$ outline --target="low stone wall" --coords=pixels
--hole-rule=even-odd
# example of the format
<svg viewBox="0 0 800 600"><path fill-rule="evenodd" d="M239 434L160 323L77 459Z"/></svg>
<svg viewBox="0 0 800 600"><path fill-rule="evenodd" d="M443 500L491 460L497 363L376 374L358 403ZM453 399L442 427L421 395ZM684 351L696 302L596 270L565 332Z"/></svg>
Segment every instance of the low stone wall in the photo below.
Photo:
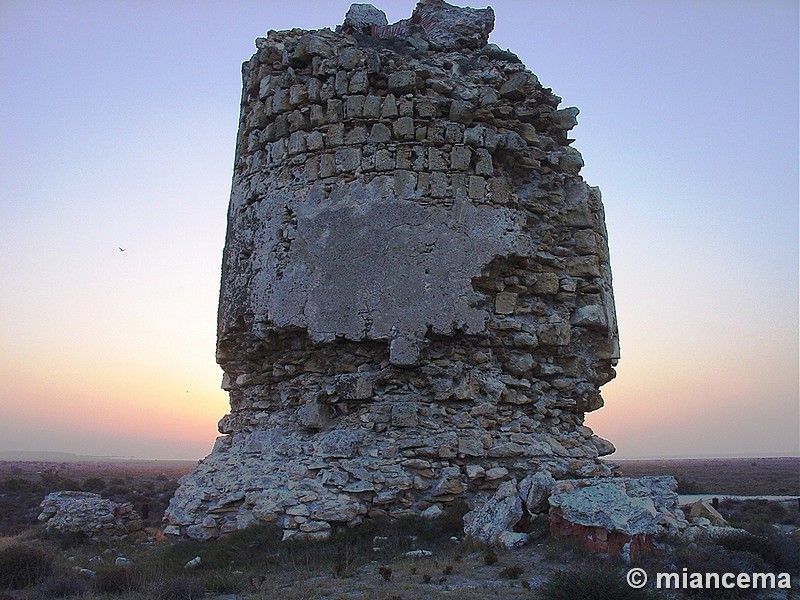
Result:
<svg viewBox="0 0 800 600"><path fill-rule="evenodd" d="M61 491L48 494L40 504L42 511L37 519L48 529L64 533L80 534L99 541L104 541L125 536L143 528L143 523L138 514L134 511L132 503L117 503L94 493L74 491Z"/></svg>

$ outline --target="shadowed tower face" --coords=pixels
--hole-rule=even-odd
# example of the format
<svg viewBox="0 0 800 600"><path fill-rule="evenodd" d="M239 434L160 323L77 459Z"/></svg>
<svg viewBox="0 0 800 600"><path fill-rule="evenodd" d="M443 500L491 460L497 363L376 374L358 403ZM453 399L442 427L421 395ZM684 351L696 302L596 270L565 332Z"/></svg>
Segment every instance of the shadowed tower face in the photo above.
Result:
<svg viewBox="0 0 800 600"><path fill-rule="evenodd" d="M243 93L220 296L217 358L224 371L223 387L230 392L231 412L220 421L221 435L211 455L183 480L167 512L168 532L204 539L261 521L279 523L287 537L325 538L338 523L355 524L370 514L403 515L492 493L503 481L546 469L557 478L609 475L612 469L597 459L614 448L583 425L584 413L602 406L599 387L613 377L618 343L604 215L598 189L589 187L578 174L584 162L566 135L576 123L577 108L558 109L559 101L512 53L486 43L495 18L491 9L459 9L438 0L423 0L409 19L388 26L382 12L368 5L353 5L338 30L272 32L256 41L258 50L243 67Z"/></svg>

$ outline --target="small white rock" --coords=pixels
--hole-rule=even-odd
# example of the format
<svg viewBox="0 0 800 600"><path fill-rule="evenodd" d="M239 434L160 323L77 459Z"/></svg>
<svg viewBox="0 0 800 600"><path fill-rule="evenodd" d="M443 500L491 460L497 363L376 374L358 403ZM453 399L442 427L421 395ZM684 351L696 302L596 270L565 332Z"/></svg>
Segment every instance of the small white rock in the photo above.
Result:
<svg viewBox="0 0 800 600"><path fill-rule="evenodd" d="M527 543L528 539L527 534L510 531L503 531L498 537L498 543L506 549L511 549L523 546Z"/></svg>
<svg viewBox="0 0 800 600"><path fill-rule="evenodd" d="M410 558L419 558L428 557L432 556L432 551L427 550L423 549L419 549L415 550L409 551L403 555Z"/></svg>

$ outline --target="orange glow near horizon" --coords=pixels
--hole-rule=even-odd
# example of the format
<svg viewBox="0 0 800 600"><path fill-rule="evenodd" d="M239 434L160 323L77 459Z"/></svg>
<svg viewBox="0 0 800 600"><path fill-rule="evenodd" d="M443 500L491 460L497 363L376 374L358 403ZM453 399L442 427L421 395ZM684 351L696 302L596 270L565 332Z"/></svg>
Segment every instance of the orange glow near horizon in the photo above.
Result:
<svg viewBox="0 0 800 600"><path fill-rule="evenodd" d="M0 418L3 422L45 433L27 449L59 450L58 441L51 445L49 432L68 432L71 438L99 439L116 438L129 440L130 454L144 458L200 458L209 452L216 436L216 423L228 411L227 394L218 387L222 371L214 364L203 372L191 364L191 357L186 358L185 369L178 372L158 372L156 365L143 360L125 364L116 363L113 358L90 365L79 365L69 361L69 356L46 363L49 376L44 379L34 363L17 363L14 368L0 367L0 392L13 402L0 404ZM104 455L101 443L88 441L81 453Z"/></svg>

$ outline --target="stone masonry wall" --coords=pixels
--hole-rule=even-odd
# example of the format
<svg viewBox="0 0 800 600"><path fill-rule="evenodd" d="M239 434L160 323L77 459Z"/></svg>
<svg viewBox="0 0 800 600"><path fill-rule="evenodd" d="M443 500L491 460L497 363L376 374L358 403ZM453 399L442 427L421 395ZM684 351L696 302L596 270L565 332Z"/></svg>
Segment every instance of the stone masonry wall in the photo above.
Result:
<svg viewBox="0 0 800 600"><path fill-rule="evenodd" d="M409 20L390 26L375 8L354 4L339 31L274 31L256 40L257 52L243 66L243 93L220 296L217 357L232 404L212 453L184 478L166 514L167 532L205 540L259 521L279 523L288 537L325 538L336 523L356 524L366 516L418 514L435 505L490 495L504 481L547 469L556 479L610 475L612 468L597 459L614 449L583 424L585 413L603 406L598 388L613 378L619 348L603 209L598 189L586 185L579 173L584 161L567 136L576 123L577 108L559 108L560 100L511 53L486 42L495 18L491 10L456 9L438 0L423 0Z"/></svg>

